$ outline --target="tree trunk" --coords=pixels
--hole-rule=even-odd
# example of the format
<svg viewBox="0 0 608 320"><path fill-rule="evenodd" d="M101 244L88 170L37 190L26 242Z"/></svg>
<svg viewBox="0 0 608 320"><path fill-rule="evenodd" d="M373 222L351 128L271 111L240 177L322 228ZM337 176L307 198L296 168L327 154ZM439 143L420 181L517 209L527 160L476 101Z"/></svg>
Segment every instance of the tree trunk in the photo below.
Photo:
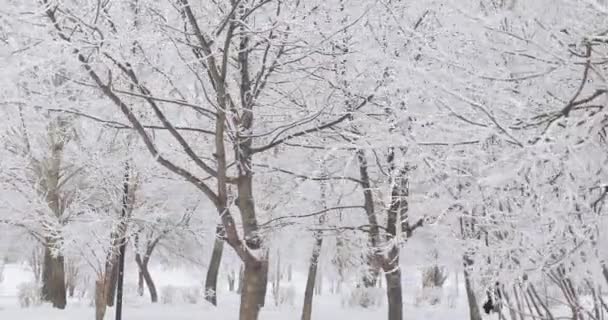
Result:
<svg viewBox="0 0 608 320"><path fill-rule="evenodd" d="M158 297L157 290L154 283L148 268L149 261L149 257L145 257L142 261L140 254L136 252L136 261L139 268L139 272L145 283L148 288L152 304L158 302Z"/></svg>
<svg viewBox="0 0 608 320"><path fill-rule="evenodd" d="M287 281L290 282L292 281L292 273L293 273L292 269L292 265L290 264L289 263L287 270ZM608 277L607 280L608 282Z"/></svg>
<svg viewBox="0 0 608 320"><path fill-rule="evenodd" d="M45 248L43 269L42 276L42 300L51 302L54 308L64 309L66 305L66 291L64 261L64 257L61 255L54 256L51 251L51 245L47 244Z"/></svg>
<svg viewBox="0 0 608 320"><path fill-rule="evenodd" d="M106 277L104 285L106 286L105 290L106 298L106 302L108 307L113 307L115 298L117 280L118 278L118 262L115 255L113 261L106 264L106 272L105 277Z"/></svg>
<svg viewBox="0 0 608 320"><path fill-rule="evenodd" d="M75 286L74 284L70 284L68 287L68 296L71 298L75 297L74 296L75 290Z"/></svg>
<svg viewBox="0 0 608 320"><path fill-rule="evenodd" d="M281 276L281 266L280 251L278 250L277 249L276 267L275 265L274 275L272 281L272 294L274 298L275 302L275 306L279 305L280 299L280 282L282 277Z"/></svg>
<svg viewBox="0 0 608 320"><path fill-rule="evenodd" d="M107 295L105 292L106 287L104 281L105 276L101 277L103 278L95 280L95 320L103 320L105 315L107 302L106 301Z"/></svg>
<svg viewBox="0 0 608 320"><path fill-rule="evenodd" d="M138 284L137 293L139 296L143 296L144 290L144 280L143 275L140 269L138 272Z"/></svg>
<svg viewBox="0 0 608 320"><path fill-rule="evenodd" d="M228 288L230 292L234 292L235 290L235 282L236 278L234 270L231 270L229 274L228 275Z"/></svg>
<svg viewBox="0 0 608 320"><path fill-rule="evenodd" d="M526 313L524 309L524 303L522 302L520 297L518 293L517 286L515 285L513 286L513 290L514 298L516 303L517 309L520 319L521 320L525 320L526 318L524 314ZM512 319L515 320L517 319Z"/></svg>
<svg viewBox="0 0 608 320"><path fill-rule="evenodd" d="M323 291L323 281L322 270L318 270L317 273L316 279L316 283L314 289L315 296L316 295L322 295Z"/></svg>
<svg viewBox="0 0 608 320"><path fill-rule="evenodd" d="M241 289L241 297L239 317L240 320L258 320L259 312L263 304L267 286L268 260L259 261L249 260L244 262L243 286Z"/></svg>
<svg viewBox="0 0 608 320"><path fill-rule="evenodd" d="M475 294L474 289L472 285L468 271L464 270L465 285L469 308L470 316L470 320L482 320L479 308Z"/></svg>
<svg viewBox="0 0 608 320"><path fill-rule="evenodd" d="M402 320L403 314L403 299L402 294L401 275L401 271L397 264L392 270L385 270L386 288L387 295L388 301L388 320Z"/></svg>
<svg viewBox="0 0 608 320"><path fill-rule="evenodd" d="M241 263L240 269L239 267L238 282L237 292L240 294L242 293L244 284L244 267Z"/></svg>
<svg viewBox="0 0 608 320"><path fill-rule="evenodd" d="M209 266L206 276L204 296L206 300L212 304L212 305L217 306L217 282L221 261L223 250L224 243L223 238L224 237L223 226L218 225L216 229L216 237L215 237L213 249Z"/></svg>
<svg viewBox="0 0 608 320"><path fill-rule="evenodd" d="M320 235L316 234L315 237L315 243L310 260L310 262L304 297L304 301L302 314L301 319L304 320L311 320L312 312L312 308L313 298L317 272L317 268L322 245L323 239Z"/></svg>

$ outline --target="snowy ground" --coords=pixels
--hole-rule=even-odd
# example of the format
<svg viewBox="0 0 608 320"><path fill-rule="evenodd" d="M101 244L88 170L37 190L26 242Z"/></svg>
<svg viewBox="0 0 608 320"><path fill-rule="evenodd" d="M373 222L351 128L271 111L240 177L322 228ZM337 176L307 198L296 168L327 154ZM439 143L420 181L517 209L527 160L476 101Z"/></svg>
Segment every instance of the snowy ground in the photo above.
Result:
<svg viewBox="0 0 608 320"><path fill-rule="evenodd" d="M80 299L71 299L66 310L56 310L47 305L27 308L20 308L17 298L17 286L21 283L31 281L31 272L19 265L7 265L4 273L5 279L0 285L0 319L41 320L76 320L93 319L94 313L88 298ZM123 318L129 320L153 320L157 319L190 320L210 319L217 320L237 320L239 296L233 293L223 291L219 296L219 306L215 308L203 302L195 304L182 303L168 304L151 304L144 298L137 297L131 293L127 294ZM333 320L342 319L357 320L386 318L386 305L371 309L342 307L343 294L332 294L328 292L314 298L313 320ZM415 306L415 291L406 291L404 299L404 320L463 320L468 319L464 290L460 288L460 294L455 299L452 307L446 305L434 306ZM302 295L296 293L294 306L286 305L275 307L271 296L269 294L267 306L262 310L260 320L281 320L300 319ZM169 284L179 286L190 286L194 283L201 283L193 275L181 270L164 270L156 269L152 271L156 274L159 289ZM114 319L114 310L109 308L105 319ZM295 286L299 292L303 286L298 286L301 279L295 278ZM135 279L127 278L130 287L133 287ZM406 279L403 285L411 288L411 282ZM454 289L447 286L446 291Z"/></svg>

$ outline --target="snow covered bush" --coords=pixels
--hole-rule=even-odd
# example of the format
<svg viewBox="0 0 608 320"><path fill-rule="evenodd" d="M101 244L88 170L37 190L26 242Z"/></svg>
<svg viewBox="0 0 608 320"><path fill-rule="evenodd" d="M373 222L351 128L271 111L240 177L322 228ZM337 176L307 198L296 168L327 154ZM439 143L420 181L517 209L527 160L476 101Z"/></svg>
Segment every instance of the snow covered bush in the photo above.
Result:
<svg viewBox="0 0 608 320"><path fill-rule="evenodd" d="M277 305L285 305L294 306L295 304L295 289L293 285L280 285L278 289L278 294L276 298L275 297Z"/></svg>
<svg viewBox="0 0 608 320"><path fill-rule="evenodd" d="M181 293L181 297L183 302L191 304L197 304L200 300L202 294L201 293L198 287L182 287L184 288L180 288L179 292Z"/></svg>
<svg viewBox="0 0 608 320"><path fill-rule="evenodd" d="M17 294L20 306L23 308L27 308L31 306L41 305L41 292L39 287L36 283L32 282L28 282L26 283L22 283L18 285L17 289L18 293Z"/></svg>
<svg viewBox="0 0 608 320"><path fill-rule="evenodd" d="M161 287L161 303L166 304L177 304L181 303L196 304L199 302L202 295L202 293L199 288L194 286L188 287L181 287L169 285Z"/></svg>
<svg viewBox="0 0 608 320"><path fill-rule="evenodd" d="M176 286L169 285L161 287L161 303L164 304L174 304L176 301L177 290Z"/></svg>
<svg viewBox="0 0 608 320"><path fill-rule="evenodd" d="M357 287L350 290L345 293L342 297L342 306L351 307L357 307L359 306L365 308L377 307L382 304L385 291L381 288L371 288Z"/></svg>

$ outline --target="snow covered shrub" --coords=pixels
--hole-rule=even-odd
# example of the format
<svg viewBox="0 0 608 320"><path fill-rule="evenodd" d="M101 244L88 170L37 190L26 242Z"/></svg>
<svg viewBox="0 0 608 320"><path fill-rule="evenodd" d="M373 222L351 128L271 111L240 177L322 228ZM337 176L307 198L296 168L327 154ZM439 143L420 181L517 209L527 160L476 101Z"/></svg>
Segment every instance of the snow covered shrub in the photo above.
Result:
<svg viewBox="0 0 608 320"><path fill-rule="evenodd" d="M449 308L455 308L457 301L458 297L458 293L456 291L452 290L450 291L449 291L446 298L447 302Z"/></svg>
<svg viewBox="0 0 608 320"><path fill-rule="evenodd" d="M31 306L41 305L41 292L39 287L36 283L32 282L28 282L26 283L22 283L18 285L17 289L18 293L17 294L20 306L23 308L27 308Z"/></svg>
<svg viewBox="0 0 608 320"><path fill-rule="evenodd" d="M181 303L196 304L200 301L202 294L198 287L193 286L191 287L180 287L169 285L161 287L160 299L162 304L176 304Z"/></svg>
<svg viewBox="0 0 608 320"><path fill-rule="evenodd" d="M278 294L276 298L277 305L285 305L294 306L295 304L295 289L293 285L288 285L284 286L280 285L278 289Z"/></svg>
<svg viewBox="0 0 608 320"><path fill-rule="evenodd" d="M131 302L138 301L140 297L137 292L138 288L137 284L136 283L128 282L129 283L124 283L123 288L123 299L127 302Z"/></svg>
<svg viewBox="0 0 608 320"><path fill-rule="evenodd" d="M440 304L443 293L442 288L446 280L448 275L446 269L442 267L436 265L427 268L423 270L422 279L422 299L431 305L435 305Z"/></svg>
<svg viewBox="0 0 608 320"><path fill-rule="evenodd" d="M355 307L359 306L365 308L377 307L381 305L383 300L384 294L384 290L381 288L373 288L357 287L345 293L342 297L342 306Z"/></svg>
<svg viewBox="0 0 608 320"><path fill-rule="evenodd" d="M440 303L442 299L443 293L443 288L441 287L423 287L421 291L422 296L421 297L422 300L430 305L436 305Z"/></svg>
<svg viewBox="0 0 608 320"><path fill-rule="evenodd" d="M200 300L201 296L201 292L200 292L198 287L183 287L185 288L180 288L181 296L183 302L191 304L197 304Z"/></svg>
<svg viewBox="0 0 608 320"><path fill-rule="evenodd" d="M166 286L161 287L161 303L166 304L173 304L176 302L177 294L177 290L176 286L168 285Z"/></svg>

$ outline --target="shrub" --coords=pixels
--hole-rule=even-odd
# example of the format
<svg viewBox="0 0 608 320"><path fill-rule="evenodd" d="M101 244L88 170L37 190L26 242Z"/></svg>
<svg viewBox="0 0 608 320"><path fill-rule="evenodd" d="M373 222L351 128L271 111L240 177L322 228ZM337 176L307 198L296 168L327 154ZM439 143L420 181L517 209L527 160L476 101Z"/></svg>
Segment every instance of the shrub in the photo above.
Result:
<svg viewBox="0 0 608 320"><path fill-rule="evenodd" d="M38 285L32 282L28 282L19 284L17 288L18 292L17 294L20 306L23 308L27 308L31 306L41 305L41 291Z"/></svg>

